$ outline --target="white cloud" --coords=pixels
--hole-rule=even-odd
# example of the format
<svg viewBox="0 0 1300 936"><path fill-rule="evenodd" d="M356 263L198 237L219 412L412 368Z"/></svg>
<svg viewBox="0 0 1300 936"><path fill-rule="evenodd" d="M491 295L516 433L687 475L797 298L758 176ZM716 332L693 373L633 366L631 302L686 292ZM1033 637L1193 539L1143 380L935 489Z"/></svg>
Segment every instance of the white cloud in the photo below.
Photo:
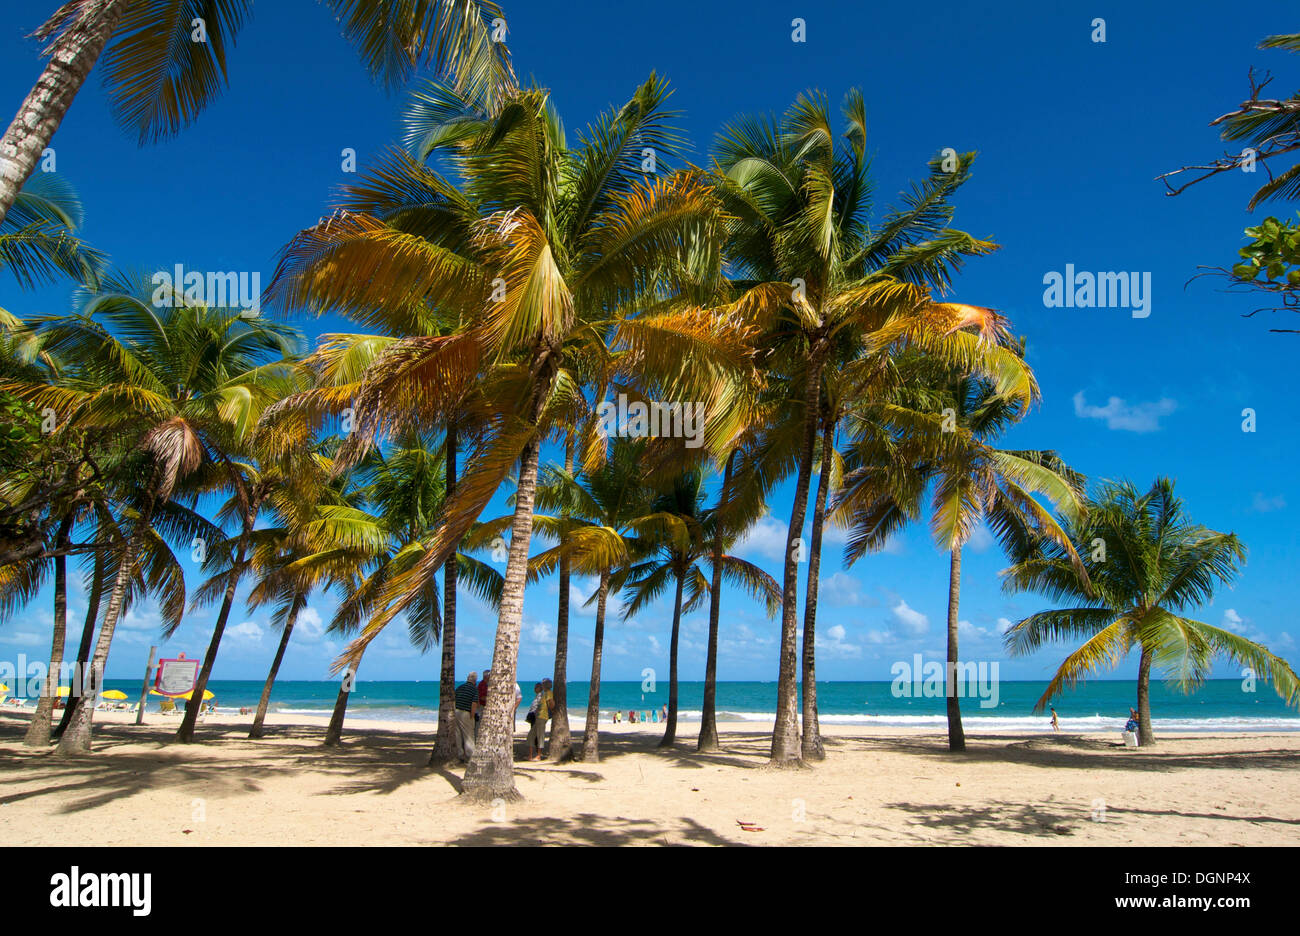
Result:
<svg viewBox="0 0 1300 936"><path fill-rule="evenodd" d="M966 545L972 551L978 554L983 553L993 546L995 541L993 536L985 524L981 523L975 527L969 540Z"/></svg>
<svg viewBox="0 0 1300 936"><path fill-rule="evenodd" d="M309 606L300 611L295 621L294 632L294 637L298 637L309 643L320 639L324 632L324 625L320 614L313 608Z"/></svg>
<svg viewBox="0 0 1300 936"><path fill-rule="evenodd" d="M1015 625L1009 618L1002 617L997 618L997 629L1000 634L1005 634Z"/></svg>
<svg viewBox="0 0 1300 936"><path fill-rule="evenodd" d="M1286 508L1286 501L1284 495L1276 495L1272 497L1265 497L1262 493L1256 492L1253 498L1251 509L1253 512L1268 513Z"/></svg>
<svg viewBox="0 0 1300 936"><path fill-rule="evenodd" d="M1229 608L1224 610L1221 626L1236 633L1244 633L1246 629L1245 621L1234 609Z"/></svg>
<svg viewBox="0 0 1300 936"><path fill-rule="evenodd" d="M1174 412L1177 407L1176 401L1166 397L1154 402L1145 402L1129 405L1122 397L1110 396L1105 406L1087 405L1084 391L1079 391L1073 398L1076 417L1105 420L1108 429L1145 433L1159 431L1159 419Z"/></svg>
<svg viewBox="0 0 1300 936"><path fill-rule="evenodd" d="M784 560L786 544L789 529L786 523L770 515L762 518L749 529L736 547L736 553L756 553L763 557L780 561Z"/></svg>
<svg viewBox="0 0 1300 936"><path fill-rule="evenodd" d="M928 632L929 628L928 616L909 607L906 602L900 599L899 603L892 609L892 613L902 626L905 632L911 636L920 636Z"/></svg>
<svg viewBox="0 0 1300 936"><path fill-rule="evenodd" d="M846 641L847 634L845 628L839 624L826 629L817 635L815 641L818 654L830 659L855 659L861 657L861 647Z"/></svg>
<svg viewBox="0 0 1300 936"><path fill-rule="evenodd" d="M843 572L837 572L822 580L819 585L819 600L824 601L831 606L840 607L876 604L875 600L863 595L860 583L854 576Z"/></svg>
<svg viewBox="0 0 1300 936"><path fill-rule="evenodd" d="M228 630L229 635L237 640L251 642L260 642L263 635L263 630L257 623L250 621L245 621Z"/></svg>

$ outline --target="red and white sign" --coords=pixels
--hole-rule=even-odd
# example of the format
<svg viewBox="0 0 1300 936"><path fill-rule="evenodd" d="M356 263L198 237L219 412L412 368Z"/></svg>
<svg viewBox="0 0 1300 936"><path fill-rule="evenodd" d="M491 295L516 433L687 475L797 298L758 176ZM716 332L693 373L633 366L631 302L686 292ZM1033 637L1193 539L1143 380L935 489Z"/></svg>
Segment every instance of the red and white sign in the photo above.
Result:
<svg viewBox="0 0 1300 936"><path fill-rule="evenodd" d="M175 697L191 692L195 688L200 660L185 659L183 656L177 659L159 659L155 688L160 695Z"/></svg>

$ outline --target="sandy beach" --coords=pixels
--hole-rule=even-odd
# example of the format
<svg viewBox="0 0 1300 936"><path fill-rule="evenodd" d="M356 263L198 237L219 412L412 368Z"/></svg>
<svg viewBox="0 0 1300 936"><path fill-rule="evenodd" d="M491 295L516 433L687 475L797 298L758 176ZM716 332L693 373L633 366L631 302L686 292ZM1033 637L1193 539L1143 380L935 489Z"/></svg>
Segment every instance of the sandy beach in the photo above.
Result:
<svg viewBox="0 0 1300 936"><path fill-rule="evenodd" d="M170 744L177 720L154 714L139 728L126 713L97 714L96 755L69 762L21 746L26 716L3 712L0 724L0 829L6 842L24 845L502 845L506 844L889 845L1295 845L1300 837L1300 734L1164 735L1155 749L1130 751L1111 735L972 736L966 756L950 756L942 734L828 725L826 761L796 772L767 769L768 732L756 723L720 724L723 751L705 756L694 753L695 723L682 724L674 751L656 751L662 725L604 725L601 763L518 763L517 784L524 800L494 807L460 803L457 794L463 769L426 768L433 726L349 719L340 748L320 744L325 718L272 715L266 739L246 740L251 716L219 715L203 721L198 744Z"/></svg>

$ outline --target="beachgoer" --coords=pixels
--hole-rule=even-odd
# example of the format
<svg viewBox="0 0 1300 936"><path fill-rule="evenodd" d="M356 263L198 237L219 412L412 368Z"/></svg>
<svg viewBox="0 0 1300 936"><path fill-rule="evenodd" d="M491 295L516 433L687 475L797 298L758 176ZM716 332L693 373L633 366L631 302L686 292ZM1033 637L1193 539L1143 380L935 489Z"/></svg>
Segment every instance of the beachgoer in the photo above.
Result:
<svg viewBox="0 0 1300 936"><path fill-rule="evenodd" d="M1059 732L1058 716L1053 706L1049 706L1051 713L1051 727L1054 732Z"/></svg>
<svg viewBox="0 0 1300 936"><path fill-rule="evenodd" d="M668 707L665 703L661 710L661 720L666 721L668 717Z"/></svg>
<svg viewBox="0 0 1300 936"><path fill-rule="evenodd" d="M542 693L533 730L536 737L539 759L542 754L545 740L546 724L552 713L554 705L554 695L552 689L552 681L545 677L542 681Z"/></svg>
<svg viewBox="0 0 1300 936"><path fill-rule="evenodd" d="M635 710L629 710L629 723L637 723L637 714Z"/></svg>
<svg viewBox="0 0 1300 936"><path fill-rule="evenodd" d="M528 759L531 761L540 760L541 741L536 738L537 730L537 716L544 697L543 685L539 682L534 685L534 696L525 719L530 726L528 736Z"/></svg>
<svg viewBox="0 0 1300 936"><path fill-rule="evenodd" d="M455 708L456 745L461 760L466 762L473 757L475 745L475 721L477 714L477 673L471 671L464 682L455 689Z"/></svg>
<svg viewBox="0 0 1300 936"><path fill-rule="evenodd" d="M476 740L481 720L482 712L486 707L489 682L491 674L491 670L489 669L484 671L481 680L477 683L476 707L474 711L474 727Z"/></svg>

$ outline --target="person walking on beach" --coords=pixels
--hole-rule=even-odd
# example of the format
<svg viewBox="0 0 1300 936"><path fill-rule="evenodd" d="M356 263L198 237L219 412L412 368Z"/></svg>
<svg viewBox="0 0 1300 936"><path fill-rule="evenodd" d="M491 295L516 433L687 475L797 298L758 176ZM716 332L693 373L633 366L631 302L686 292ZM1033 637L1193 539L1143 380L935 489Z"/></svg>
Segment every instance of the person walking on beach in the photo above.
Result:
<svg viewBox="0 0 1300 936"><path fill-rule="evenodd" d="M471 671L464 682L455 689L455 712L456 744L461 761L467 762L473 757L475 746L475 720L477 716L477 674Z"/></svg>
<svg viewBox="0 0 1300 936"><path fill-rule="evenodd" d="M1058 716L1053 706L1049 706L1051 713L1051 727L1054 732L1059 732Z"/></svg>
<svg viewBox="0 0 1300 936"><path fill-rule="evenodd" d="M526 717L529 724L528 743L528 761L540 760L542 743L538 728L538 718L544 697L543 683L537 682L534 687L534 696Z"/></svg>

